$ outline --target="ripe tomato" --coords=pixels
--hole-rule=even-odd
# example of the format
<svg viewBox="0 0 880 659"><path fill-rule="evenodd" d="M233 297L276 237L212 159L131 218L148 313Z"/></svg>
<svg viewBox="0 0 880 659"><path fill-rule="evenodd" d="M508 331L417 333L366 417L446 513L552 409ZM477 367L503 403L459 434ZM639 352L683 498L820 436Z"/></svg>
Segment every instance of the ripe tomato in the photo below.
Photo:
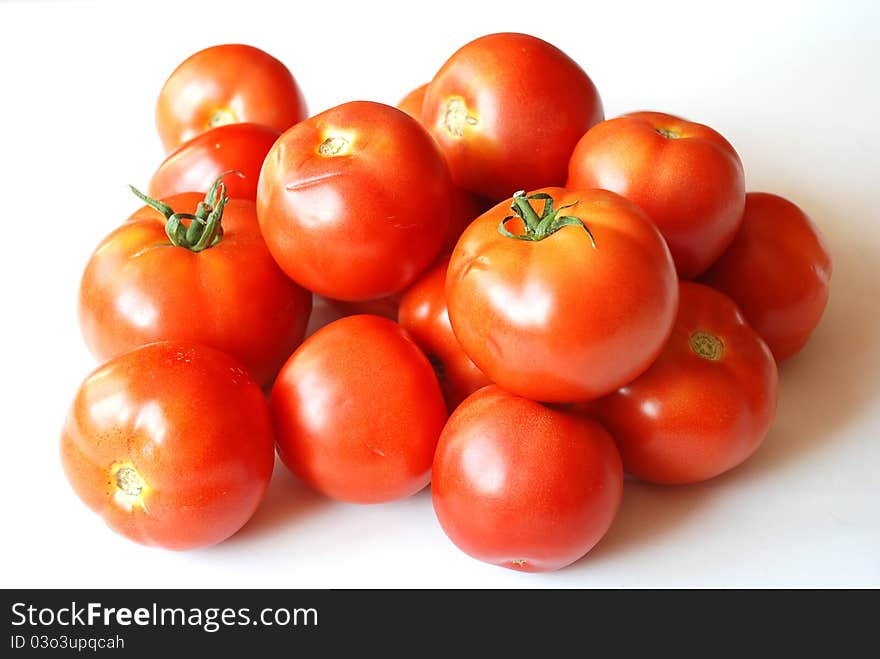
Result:
<svg viewBox="0 0 880 659"><path fill-rule="evenodd" d="M665 484L693 483L714 477L739 465L755 451L767 433L775 413L778 385L777 367L767 346L747 323L734 303L724 295L708 287L690 282L681 282L679 313L671 336L662 354L646 373L611 395L591 404L587 409L598 418L614 437L627 471L643 480Z"/></svg>
<svg viewBox="0 0 880 659"><path fill-rule="evenodd" d="M305 101L295 79L283 63L260 49L248 45L230 44L210 47L193 54L179 65L164 84L160 92L156 109L156 123L160 138L167 154L203 132L221 125L243 122L263 124L282 132L307 116Z"/></svg>
<svg viewBox="0 0 880 659"><path fill-rule="evenodd" d="M311 307L311 295L288 279L272 259L259 232L254 202L227 199L220 186L203 197L197 193L180 194L166 200L170 204L150 203L161 210L141 209L104 239L92 255L83 274L79 294L79 311L82 333L91 352L102 361L141 345L161 340L182 340L202 343L221 349L240 361L260 384L268 383L303 337ZM203 220L190 220L197 225L188 239L186 230L174 230L174 211L202 216Z"/></svg>
<svg viewBox="0 0 880 659"><path fill-rule="evenodd" d="M768 345L777 361L782 361L800 351L821 319L828 299L832 265L830 254L819 231L807 215L793 203L781 197L765 193L748 193L742 224L732 244L704 276L703 281L730 296L739 306L748 321Z"/></svg>
<svg viewBox="0 0 880 659"><path fill-rule="evenodd" d="M103 517L109 528L140 543L172 549L188 549L215 544L234 534L253 515L267 488L274 465L273 434L268 406L261 390L237 362L220 351L193 343L162 342L143 346L115 358L96 369L80 386L65 422L61 439L62 463L69 482L85 504Z"/></svg>
<svg viewBox="0 0 880 659"><path fill-rule="evenodd" d="M491 382L466 355L454 335L447 312L444 287L449 259L445 256L404 293L400 300L398 315L399 322L428 357L435 369L450 411L456 408L461 401L476 390Z"/></svg>
<svg viewBox="0 0 880 659"><path fill-rule="evenodd" d="M429 84L425 94L422 119L444 151L456 185L494 200L505 199L517 190L564 184L569 157L576 143L589 128L603 119L602 104L595 86L581 67L561 51L543 40L525 34L501 33L481 37L465 45L450 57Z"/></svg>
<svg viewBox="0 0 880 659"><path fill-rule="evenodd" d="M650 216L667 241L679 274L683 278L697 277L716 260L731 242L741 221L745 198L743 168L738 155L729 142L711 128L670 115L651 112L638 112L609 120L594 127L580 139L571 157L567 188L602 188L616 192L636 203Z"/></svg>
<svg viewBox="0 0 880 659"><path fill-rule="evenodd" d="M428 84L426 83L409 92L397 105L399 109L405 112L416 120L421 122L422 116L422 109Z"/></svg>
<svg viewBox="0 0 880 659"><path fill-rule="evenodd" d="M446 301L453 330L466 354L493 381L513 393L540 401L565 402L585 400L609 393L641 374L660 353L674 322L678 290L673 262L662 237L643 212L619 195L603 190L573 190L546 188L530 195L520 194L483 214L465 230L451 257L446 284Z"/></svg>
<svg viewBox="0 0 880 659"><path fill-rule="evenodd" d="M316 490L332 498L355 503L376 503L405 498L422 489L429 481L434 450L447 416L442 393L429 362L401 327L389 320L375 316L362 315L343 318L323 327L304 342L283 367L275 383L270 400L275 423L279 455L290 470Z"/></svg>
<svg viewBox="0 0 880 659"><path fill-rule="evenodd" d="M275 129L258 124L238 123L218 127L200 134L182 145L169 155L156 171L149 184L148 193L151 197L158 199L182 192L206 192L220 175L233 170L241 175L226 177L227 195L234 199L247 199L255 202L259 173L266 155L281 133Z"/></svg>
<svg viewBox="0 0 880 659"><path fill-rule="evenodd" d="M439 148L419 123L398 109L377 103L361 101L346 103L305 120L284 133L267 156L259 181L257 200L259 223L272 254L287 274L303 286L323 296L348 301L359 301L386 296L401 290L417 278L438 255L449 223L451 180Z"/></svg>
<svg viewBox="0 0 880 659"><path fill-rule="evenodd" d="M620 458L610 435L596 422L510 394L493 384L469 396L450 417L438 444L432 471L432 498L437 518L449 538L462 550L477 559L508 568L532 572L554 570L574 562L588 552L606 533L618 510L623 490L623 475Z"/></svg>

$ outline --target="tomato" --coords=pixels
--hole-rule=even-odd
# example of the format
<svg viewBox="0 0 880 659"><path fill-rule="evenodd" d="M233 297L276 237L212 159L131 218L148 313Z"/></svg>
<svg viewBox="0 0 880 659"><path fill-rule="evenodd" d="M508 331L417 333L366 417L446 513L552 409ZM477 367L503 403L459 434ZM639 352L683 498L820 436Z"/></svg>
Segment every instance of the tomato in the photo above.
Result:
<svg viewBox="0 0 880 659"><path fill-rule="evenodd" d="M225 177L227 193L231 198L255 201L258 177L265 157L280 134L276 129L257 124L239 123L216 127L200 134L182 145L169 155L156 171L149 184L148 193L151 197L159 199L177 193L194 191L205 193L220 175L234 170L241 175Z"/></svg>
<svg viewBox="0 0 880 659"><path fill-rule="evenodd" d="M569 402L594 398L612 392L645 371L662 349L675 319L678 290L673 262L661 235L641 210L620 196L604 190L571 190L547 188L526 196L523 192L483 214L465 230L451 257L446 284L446 300L452 328L466 354L492 380L512 393L547 402Z"/></svg>
<svg viewBox="0 0 880 659"><path fill-rule="evenodd" d="M472 394L453 412L439 440L432 471L432 496L435 513L444 531L460 549L477 559L508 568L531 572L554 570L574 562L587 553L607 532L619 508L624 484L620 458L610 435L594 421L510 394L494 384Z"/></svg>
<svg viewBox="0 0 880 659"><path fill-rule="evenodd" d="M425 94L422 119L444 151L456 185L494 200L506 199L516 190L561 185L565 182L568 161L575 144L589 128L603 119L602 102L590 78L573 60L551 44L527 34L500 33L481 37L463 46L449 58L429 84Z"/></svg>
<svg viewBox="0 0 880 659"><path fill-rule="evenodd" d="M723 294L701 284L681 282L679 313L671 336L662 354L646 373L609 396L593 403L588 409L610 432L618 445L625 469L639 479L662 484L684 484L710 479L739 465L756 450L768 432L775 412L778 388L777 367L767 346L748 324L735 304Z"/></svg>
<svg viewBox="0 0 880 659"><path fill-rule="evenodd" d="M290 470L313 488L331 498L356 503L376 503L405 498L427 486L435 447L447 416L442 392L429 362L405 331L392 321L375 316L361 315L342 318L320 329L302 344L281 370L273 388L270 401L274 417L279 455Z"/></svg>
<svg viewBox="0 0 880 659"><path fill-rule="evenodd" d="M400 300L398 318L401 325L425 353L434 367L440 381L448 407L451 411L465 398L473 392L491 382L463 351L452 330L447 311L444 288L449 259L445 256L404 293Z"/></svg>
<svg viewBox="0 0 880 659"><path fill-rule="evenodd" d="M454 185L451 191L451 203L452 207L450 221L441 252L446 254L451 252L462 232L471 221L495 204ZM422 109L427 83L409 92L399 103L397 107L421 122Z"/></svg>
<svg viewBox="0 0 880 659"><path fill-rule="evenodd" d="M828 299L832 265L828 249L819 231L807 215L793 203L781 197L765 193L748 193L746 197L745 209L742 224L732 244L703 277L703 281L730 296L740 307L748 321L768 345L777 361L787 359L801 350L820 321Z"/></svg>
<svg viewBox="0 0 880 659"><path fill-rule="evenodd" d="M449 222L451 185L448 169L436 144L418 122L396 108L377 103L361 101L345 103L301 122L283 134L267 156L260 177L257 198L258 219L270 251L287 274L303 286L323 296L346 301L359 301L387 296L402 290L419 276L439 254Z"/></svg>
<svg viewBox="0 0 880 659"><path fill-rule="evenodd" d="M182 62L163 85L158 98L155 116L160 139L167 153L209 129L226 124L245 122L262 124L282 132L307 116L305 100L295 79L285 65L264 51L248 45L229 44L213 46L197 52Z"/></svg>
<svg viewBox="0 0 880 659"><path fill-rule="evenodd" d="M397 105L398 108L417 120L421 122L422 114L422 109L428 84L426 83L411 91L403 97Z"/></svg>
<svg viewBox="0 0 880 659"><path fill-rule="evenodd" d="M671 115L651 112L638 112L606 121L594 127L580 139L571 157L567 188L603 188L619 193L637 204L651 217L667 241L679 274L683 278L694 278L707 269L721 254L732 241L741 221L745 200L743 167L738 155L729 142L713 129Z"/></svg>
<svg viewBox="0 0 880 659"><path fill-rule="evenodd" d="M166 200L175 206L149 201L154 208L141 209L102 241L92 255L84 271L79 292L79 314L82 333L91 352L102 361L141 345L161 340L182 340L204 343L227 352L242 363L260 384L268 383L303 337L311 307L311 295L288 279L273 260L259 232L254 202L226 198L220 187L210 191L205 199L194 193L177 195ZM173 211L200 215L208 227L198 221L192 237L176 234Z"/></svg>
<svg viewBox="0 0 880 659"><path fill-rule="evenodd" d="M101 516L112 530L140 543L172 549L189 549L215 544L232 535L249 520L264 496L273 470L274 452L271 418L263 392L236 361L220 351L193 343L161 342L137 348L98 367L80 386L66 419L61 436L61 458L68 481L84 503Z"/></svg>

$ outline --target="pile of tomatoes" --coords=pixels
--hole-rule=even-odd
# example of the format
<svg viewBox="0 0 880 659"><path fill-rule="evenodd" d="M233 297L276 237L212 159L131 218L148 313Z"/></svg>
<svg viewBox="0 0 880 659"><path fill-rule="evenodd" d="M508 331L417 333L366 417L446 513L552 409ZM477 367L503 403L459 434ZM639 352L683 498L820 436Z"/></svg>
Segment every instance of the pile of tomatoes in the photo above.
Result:
<svg viewBox="0 0 880 659"><path fill-rule="evenodd" d="M606 120L598 91L580 66L556 47L530 35L505 33L483 36L455 51L428 84L408 94L397 108L366 100L346 103L309 117L297 81L280 61L249 45L216 46L193 54L174 71L159 94L156 125L168 154L144 192L132 190L145 203L99 244L83 272L78 305L86 345L103 364L83 381L65 423L60 444L64 469L76 493L114 529L139 542L179 550L219 543L247 523L267 491L276 453L295 475L328 498L367 504L406 498L430 484L435 514L452 542L478 559L520 571L553 570L579 559L603 537L618 511L626 473L662 485L708 480L741 464L758 448L772 424L777 398L777 363L800 351L819 321L827 301L831 262L817 228L798 207L778 195L746 192L742 162L731 144L713 128L666 114L642 111ZM342 316L304 339L314 300Z"/></svg>

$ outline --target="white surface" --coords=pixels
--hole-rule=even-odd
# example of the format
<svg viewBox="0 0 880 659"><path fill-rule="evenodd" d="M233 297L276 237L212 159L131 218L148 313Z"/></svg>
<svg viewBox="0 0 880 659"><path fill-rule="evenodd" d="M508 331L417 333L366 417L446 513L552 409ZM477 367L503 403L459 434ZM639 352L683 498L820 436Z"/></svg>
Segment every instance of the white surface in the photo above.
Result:
<svg viewBox="0 0 880 659"><path fill-rule="evenodd" d="M249 3L132 3L0 3L0 197L4 230L0 277L3 289L0 490L3 534L0 586L472 587L715 586L880 586L880 341L880 218L876 209L880 158L880 89L878 85L880 13L873 2L787 3L656 3L508 2L501 6L455 0L397 8L389 3ZM622 509L608 536L586 559L553 575L523 575L473 561L448 542L435 520L427 491L398 504L363 507L323 501L278 469L265 504L244 531L216 548L181 554L140 547L112 533L74 497L61 472L57 451L59 427L77 385L94 365L80 339L74 303L80 272L97 241L138 206L125 184L145 184L162 155L152 118L158 88L177 63L200 47L234 41L256 44L282 59L298 77L313 112L359 97L392 103L429 77L455 48L480 34L506 30L529 31L556 44L584 65L602 94L608 116L638 109L669 111L712 125L730 139L745 161L748 189L777 192L799 203L825 232L835 261L831 300L824 320L805 352L783 366L779 415L764 446L747 465L715 481L694 487L663 489L628 483Z"/></svg>

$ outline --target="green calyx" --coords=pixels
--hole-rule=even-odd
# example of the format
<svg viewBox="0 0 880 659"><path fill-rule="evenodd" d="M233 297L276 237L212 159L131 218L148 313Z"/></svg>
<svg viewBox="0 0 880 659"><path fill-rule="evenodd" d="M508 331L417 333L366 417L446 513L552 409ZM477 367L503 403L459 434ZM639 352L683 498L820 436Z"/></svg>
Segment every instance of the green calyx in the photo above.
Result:
<svg viewBox="0 0 880 659"><path fill-rule="evenodd" d="M597 249L596 241L590 230L582 220L575 216L560 214L562 210L575 206L577 202L554 209L554 199L547 193L535 193L527 196L525 191L521 190L514 193L511 208L515 213L501 220L498 230L502 235L519 240L532 241L539 241L549 237L564 226L580 226L585 231L591 242L593 248ZM506 229L506 224L513 219L521 219L525 229L525 233L515 234ZM529 200L543 200L544 204L540 217L531 205Z"/></svg>
<svg viewBox="0 0 880 659"><path fill-rule="evenodd" d="M171 243L175 246L186 248L194 252L200 252L217 244L223 237L222 218L224 207L229 201L222 179L229 174L233 173L239 176L243 176L239 171L228 171L218 176L207 193L205 199L199 203L195 213L177 213L169 205L145 195L133 186L128 185L132 192L145 203L166 217L165 231ZM187 226L183 220L191 220Z"/></svg>

